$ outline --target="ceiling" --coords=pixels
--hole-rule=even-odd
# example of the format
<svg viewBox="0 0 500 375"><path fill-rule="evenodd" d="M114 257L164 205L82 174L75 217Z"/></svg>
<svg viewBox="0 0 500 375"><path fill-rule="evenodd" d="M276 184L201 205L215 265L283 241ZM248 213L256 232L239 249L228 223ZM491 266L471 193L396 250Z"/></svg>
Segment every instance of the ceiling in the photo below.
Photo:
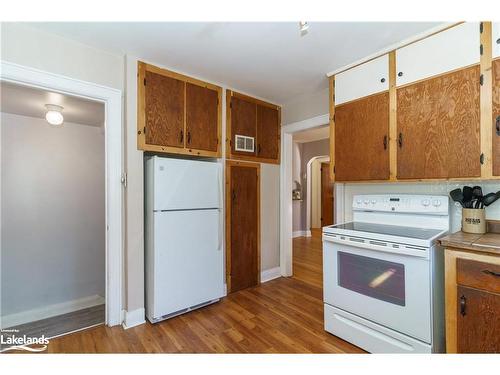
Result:
<svg viewBox="0 0 500 375"><path fill-rule="evenodd" d="M0 110L3 112L20 115L38 118L45 118L46 109L45 104L55 104L63 107L64 122L74 123L99 127L104 125L104 103L89 100L77 97L19 85L1 81L0 83L1 105Z"/></svg>
<svg viewBox="0 0 500 375"><path fill-rule="evenodd" d="M293 141L299 143L303 143L316 141L329 138L329 125L324 126L299 132L293 134Z"/></svg>
<svg viewBox="0 0 500 375"><path fill-rule="evenodd" d="M311 93L327 87L326 73L342 67L400 41L437 26L440 22L309 22L309 32L301 38L298 22L233 23L229 22L199 23L190 22L136 23L106 22L82 22L30 23L36 27L110 52L132 55L186 74L191 75L263 98L281 105L299 95Z"/></svg>

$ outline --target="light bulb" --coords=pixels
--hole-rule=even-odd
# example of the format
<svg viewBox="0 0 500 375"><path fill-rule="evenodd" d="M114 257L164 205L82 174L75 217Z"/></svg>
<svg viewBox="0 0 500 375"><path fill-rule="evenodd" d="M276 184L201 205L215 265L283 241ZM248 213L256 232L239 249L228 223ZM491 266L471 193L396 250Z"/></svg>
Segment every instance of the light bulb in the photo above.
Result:
<svg viewBox="0 0 500 375"><path fill-rule="evenodd" d="M64 120L64 118L62 114L63 107L56 105L47 104L46 106L47 110L45 117L47 122L52 125L57 126L62 125Z"/></svg>

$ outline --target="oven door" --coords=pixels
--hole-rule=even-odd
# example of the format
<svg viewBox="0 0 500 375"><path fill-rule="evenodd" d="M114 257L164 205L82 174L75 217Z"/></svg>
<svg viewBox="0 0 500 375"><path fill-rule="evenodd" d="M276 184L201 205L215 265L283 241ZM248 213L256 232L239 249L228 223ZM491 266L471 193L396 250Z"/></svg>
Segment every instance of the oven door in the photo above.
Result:
<svg viewBox="0 0 500 375"><path fill-rule="evenodd" d="M328 304L431 344L431 323L430 272L429 249L423 248L400 249L402 254L395 250L396 245L346 236L330 235L324 234L323 239L324 302Z"/></svg>

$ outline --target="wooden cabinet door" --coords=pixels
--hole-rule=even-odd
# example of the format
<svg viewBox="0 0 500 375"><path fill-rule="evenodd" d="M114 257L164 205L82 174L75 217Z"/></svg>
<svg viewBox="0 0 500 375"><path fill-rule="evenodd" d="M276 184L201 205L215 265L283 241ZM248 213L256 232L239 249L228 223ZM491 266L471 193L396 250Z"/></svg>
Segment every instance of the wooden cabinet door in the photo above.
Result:
<svg viewBox="0 0 500 375"><path fill-rule="evenodd" d="M338 74L335 77L335 105L339 105L350 101L389 90L389 65L388 56L387 54L380 57Z"/></svg>
<svg viewBox="0 0 500 375"><path fill-rule="evenodd" d="M500 22L493 22L492 25L492 58L495 59L499 57L500 57Z"/></svg>
<svg viewBox="0 0 500 375"><path fill-rule="evenodd" d="M330 167L330 163L321 163L321 225L322 227L334 224L333 223L333 212L334 208L333 201L333 184L330 180L330 172L329 174Z"/></svg>
<svg viewBox="0 0 500 375"><path fill-rule="evenodd" d="M145 72L145 123L146 127L145 134L146 144L170 147L184 147L185 134L184 133L184 97L185 83L179 80L149 71Z"/></svg>
<svg viewBox="0 0 500 375"><path fill-rule="evenodd" d="M280 132L279 113L278 109L262 105L257 105L257 157L265 159L278 159L278 155L279 149L278 145L280 140Z"/></svg>
<svg viewBox="0 0 500 375"><path fill-rule="evenodd" d="M443 31L417 42L396 50L396 82L397 86L405 85L462 68L479 63L480 59L480 30L478 22L467 22L453 27L447 30Z"/></svg>
<svg viewBox="0 0 500 375"><path fill-rule="evenodd" d="M492 157L493 169L493 175L500 176L500 57L492 62L492 86L493 94L492 92L493 108L493 131L492 140L493 138L492 147L493 153Z"/></svg>
<svg viewBox="0 0 500 375"><path fill-rule="evenodd" d="M230 291L233 292L259 284L260 263L259 254L259 208L260 204L259 197L259 174L258 165L252 166L247 166L238 163L227 165L230 169L229 176L229 184L230 188L228 192L230 201L230 252L229 281Z"/></svg>
<svg viewBox="0 0 500 375"><path fill-rule="evenodd" d="M231 131L232 143L231 141L232 148L231 152L234 154L238 154L250 156L256 156L255 147L254 148L254 152L238 151L235 150L235 135L241 135L254 138L254 146L257 131L256 126L256 104L233 95L231 99Z"/></svg>
<svg viewBox="0 0 500 375"><path fill-rule="evenodd" d="M397 123L398 139L397 162L398 167L397 176L400 179L442 178L475 177L480 176L480 147L479 66L475 66L426 80L397 89Z"/></svg>
<svg viewBox="0 0 500 375"><path fill-rule="evenodd" d="M192 149L211 151L217 152L219 140L218 136L218 91L187 82L186 85L186 147Z"/></svg>
<svg viewBox="0 0 500 375"><path fill-rule="evenodd" d="M500 353L500 294L492 293L458 285L457 294L457 349L458 353Z"/></svg>
<svg viewBox="0 0 500 375"><path fill-rule="evenodd" d="M389 96L388 91L370 96L335 107L335 180L342 181L384 180L389 178L389 153L388 149L389 121Z"/></svg>

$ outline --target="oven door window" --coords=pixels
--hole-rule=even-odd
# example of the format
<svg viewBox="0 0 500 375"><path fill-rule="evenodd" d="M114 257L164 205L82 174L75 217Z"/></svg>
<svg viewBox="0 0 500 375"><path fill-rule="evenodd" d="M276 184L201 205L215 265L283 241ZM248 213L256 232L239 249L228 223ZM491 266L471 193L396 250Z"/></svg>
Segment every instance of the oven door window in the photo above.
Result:
<svg viewBox="0 0 500 375"><path fill-rule="evenodd" d="M405 269L403 264L338 251L338 284L342 287L374 298L401 306L405 306Z"/></svg>

